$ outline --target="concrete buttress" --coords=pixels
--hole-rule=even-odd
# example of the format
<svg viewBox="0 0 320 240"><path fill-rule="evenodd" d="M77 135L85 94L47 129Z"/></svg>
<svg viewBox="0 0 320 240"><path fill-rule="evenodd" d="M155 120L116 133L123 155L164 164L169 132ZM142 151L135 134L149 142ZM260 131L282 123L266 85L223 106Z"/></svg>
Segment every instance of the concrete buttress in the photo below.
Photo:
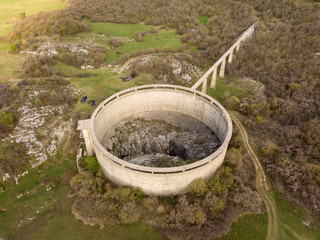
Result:
<svg viewBox="0 0 320 240"><path fill-rule="evenodd" d="M88 156L94 155L93 154L93 143L90 131L90 127L92 126L92 120L90 119L86 119L88 120L82 120L78 121L78 125L77 130L81 130L84 138L87 152Z"/></svg>

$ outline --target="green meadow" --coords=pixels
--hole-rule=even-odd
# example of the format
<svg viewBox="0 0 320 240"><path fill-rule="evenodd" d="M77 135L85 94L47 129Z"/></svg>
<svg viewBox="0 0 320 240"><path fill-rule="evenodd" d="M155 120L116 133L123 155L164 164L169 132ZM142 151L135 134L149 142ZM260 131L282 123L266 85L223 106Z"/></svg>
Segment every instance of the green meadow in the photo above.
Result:
<svg viewBox="0 0 320 240"><path fill-rule="evenodd" d="M72 240L89 239L108 239L112 240L125 239L153 239L157 240L164 239L160 233L143 223L139 222L134 224L113 226L105 226L102 230L97 226L84 225L82 221L76 219L71 210L74 199L69 195L70 189L69 182L72 176L77 174L75 154L68 151L68 138L65 138L56 155L35 169L29 169L29 174L21 178L18 185L5 183L5 191L0 193L0 208L7 208L6 212L0 214L0 239L40 239L68 239ZM91 40L98 44L109 48L106 53L108 63L118 60L122 56L140 50L171 48L177 50L181 45L179 38L172 30L163 30L145 35L142 42L128 41L134 38L137 31L149 31L151 27L143 24L94 23L87 19L83 19L90 25L90 32L81 33L61 38L65 42L83 42ZM81 90L83 94L88 96L88 100L93 99L99 103L109 96L126 88L153 83L152 76L147 74L142 74L128 82L124 82L120 79L121 75L103 68L82 70L59 63L51 67L62 74L71 78L71 83ZM307 239L313 240L320 239L320 227L318 222L301 208L288 202L281 192L273 192L277 206L279 226L279 239L289 240L294 239ZM28 16L39 12L65 8L67 5L66 1L52 0L0 0L0 36L7 34L12 28L12 21L18 18L20 13L24 12ZM267 213L263 214L253 214L240 216L231 226L229 231L218 240L245 240L266 239L268 219ZM219 100L229 96L235 96L240 99L249 96L257 86L238 79L217 77L217 84L216 89L209 88L210 81L208 81L207 94ZM19 55L12 55L8 53L9 43L0 42L0 83L20 77L19 65L21 60ZM82 104L78 101L68 116L72 117L79 113L89 116L95 108L86 103ZM113 37L120 37L127 40L122 46L112 49L108 41ZM91 73L89 77L84 78L72 77L77 73ZM206 24L209 19L205 15L197 18L201 24ZM303 221L310 223L310 227L305 227ZM197 51L195 47L189 51ZM22 193L23 197L17 197ZM47 190L48 185L51 189Z"/></svg>
<svg viewBox="0 0 320 240"><path fill-rule="evenodd" d="M65 8L67 5L66 1L58 0L1 0L0 3L1 14L0 15L0 36L3 36L13 29L12 22L13 21L19 18L19 13L24 13L28 16L38 13L42 11L56 10Z"/></svg>
<svg viewBox="0 0 320 240"><path fill-rule="evenodd" d="M0 43L0 83L9 79L11 79L18 78L20 73L18 69L19 63L19 56L17 55L13 55L8 53L9 43L1 42Z"/></svg>
<svg viewBox="0 0 320 240"><path fill-rule="evenodd" d="M0 19L0 37L4 36L8 33L13 29L13 22L19 18L19 13L24 13L28 16L44 11L62 9L68 6L65 1L55 0L0 0L0 12L1 10ZM19 77L19 72L17 68L19 64L19 56L15 55L8 54L9 43L1 42L0 40L0 83L6 81L10 79Z"/></svg>
<svg viewBox="0 0 320 240"><path fill-rule="evenodd" d="M168 48L176 50L182 45L180 41L179 36L175 34L173 30L162 30L156 33L146 34L143 38L143 42L130 41L128 40L133 40L135 36L135 32L146 32L150 30L151 26L140 24L129 24L107 23L94 23L87 19L83 20L90 25L90 32L84 33L79 33L72 36L63 38L62 41L69 42L82 42L92 40L96 43L109 48L106 52L107 62L109 63L118 60L122 55L131 53L138 50L163 49ZM119 47L112 49L109 43L109 39L115 37L123 38L126 42Z"/></svg>

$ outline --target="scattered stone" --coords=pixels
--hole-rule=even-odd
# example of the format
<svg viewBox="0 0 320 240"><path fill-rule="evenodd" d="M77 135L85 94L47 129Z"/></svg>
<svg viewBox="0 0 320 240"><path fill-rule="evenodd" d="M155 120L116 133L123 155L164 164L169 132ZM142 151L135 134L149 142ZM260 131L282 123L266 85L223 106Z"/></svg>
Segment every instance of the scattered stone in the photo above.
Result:
<svg viewBox="0 0 320 240"><path fill-rule="evenodd" d="M5 173L5 175L1 178L3 178L3 182L8 181L6 180L10 179L10 174L9 173Z"/></svg>
<svg viewBox="0 0 320 240"><path fill-rule="evenodd" d="M80 67L82 70L87 69L92 69L95 67L91 65L83 65Z"/></svg>
<svg viewBox="0 0 320 240"><path fill-rule="evenodd" d="M0 212L3 213L7 211L7 208L1 208L0 206Z"/></svg>
<svg viewBox="0 0 320 240"><path fill-rule="evenodd" d="M33 220L36 216L32 216L34 217L28 217L29 222L30 221Z"/></svg>
<svg viewBox="0 0 320 240"><path fill-rule="evenodd" d="M38 108L33 107L29 100L25 105L18 108L18 111L20 115L19 122L12 132L5 138L1 140L4 141L20 143L26 146L27 150L27 154L33 158L32 167L36 167L45 161L51 156L56 154L59 141L65 136L65 133L71 130L72 118L67 121L62 121L61 117L56 117L56 121L50 121L50 125L47 126L39 136L39 129L49 122L57 113L60 115L64 113L65 107L63 106L42 106ZM30 100L34 100L42 91L30 89L26 91ZM73 96L78 96L81 92L73 86L67 86L67 91ZM29 173L27 171L15 177L15 181L17 185L20 177ZM3 182L9 179L10 175L6 174L3 178ZM48 136L44 138L40 136Z"/></svg>
<svg viewBox="0 0 320 240"><path fill-rule="evenodd" d="M168 63L172 70L172 75L176 76L176 80L178 80L180 84L185 85L187 85L191 83L193 79L197 79L202 76L202 72L200 69L186 61L180 61L172 56L169 61ZM148 55L146 56L138 57L130 62L125 68L124 71L126 71L133 70L137 64L144 66L152 65L152 61L162 60L163 56L152 55ZM168 79L168 75L164 73L162 81L165 83L169 83L169 81L173 79Z"/></svg>
<svg viewBox="0 0 320 240"><path fill-rule="evenodd" d="M21 193L15 197L18 199L19 199L23 196L25 196Z"/></svg>
<svg viewBox="0 0 320 240"><path fill-rule="evenodd" d="M310 226L310 223L307 221L302 221L303 225L307 228L311 227Z"/></svg>
<svg viewBox="0 0 320 240"><path fill-rule="evenodd" d="M254 88L254 91L257 92L263 91L265 88L265 86L261 83L257 81L254 80L254 79L247 77L245 77L239 80L250 83Z"/></svg>

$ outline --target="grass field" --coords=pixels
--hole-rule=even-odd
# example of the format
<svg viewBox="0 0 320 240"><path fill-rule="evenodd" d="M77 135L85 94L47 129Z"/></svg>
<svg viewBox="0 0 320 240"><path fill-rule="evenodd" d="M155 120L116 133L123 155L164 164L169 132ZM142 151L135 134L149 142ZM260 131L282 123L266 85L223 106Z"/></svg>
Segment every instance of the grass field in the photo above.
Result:
<svg viewBox="0 0 320 240"><path fill-rule="evenodd" d="M97 100L97 103L99 103L106 98L111 95L115 93L124 89L136 86L154 83L151 76L147 74L140 74L139 76L128 82L123 82L120 78L121 75L104 69L94 69L82 70L69 66L59 63L53 67L58 70L63 74L68 75L72 75L81 72L81 73L86 72L91 74L95 74L95 76L91 76L87 78L72 78L71 82L77 87L81 89L84 95L88 95L88 100L92 99ZM82 104L78 102L76 108L86 113L92 113L94 108L87 104Z"/></svg>
<svg viewBox="0 0 320 240"><path fill-rule="evenodd" d="M18 70L19 62L19 56L10 54L8 52L9 43L0 42L0 83L9 79L14 78L18 78L18 77L20 73Z"/></svg>
<svg viewBox="0 0 320 240"><path fill-rule="evenodd" d="M211 96L220 101L223 97L230 96L235 96L239 98L240 99L247 96L253 91L253 87L252 86L241 83L239 80L226 77L224 78L217 77L216 88L217 89L214 89L210 88L211 79L209 76L208 80L210 80L207 84L207 94ZM202 87L202 83L197 89L197 90L201 91Z"/></svg>
<svg viewBox="0 0 320 240"><path fill-rule="evenodd" d="M277 212L279 219L279 234L278 239L281 240L302 240L300 239L316 240L320 239L320 226L318 222L309 214L299 207L289 203L288 201L284 200L284 195L280 192L273 192L276 201L277 207ZM235 239L240 240L244 240L248 239L253 240L261 240L266 239L267 231L268 218L267 214L255 214L251 215L246 215L242 217L238 218L238 220L232 224L231 229L227 234L217 240L231 240ZM305 227L302 222L307 221L312 225L309 227Z"/></svg>
<svg viewBox="0 0 320 240"><path fill-rule="evenodd" d="M130 42L126 43L118 48L111 50L107 51L106 56L107 54L107 61L110 62L114 61L119 59L120 55L126 53L130 53L135 51L140 50L155 48L161 48L159 49L169 48L178 49L181 45L181 41L180 43L179 37L172 32L158 32L160 33L150 34L146 35L143 42ZM118 54L115 52L120 52L121 54Z"/></svg>
<svg viewBox="0 0 320 240"><path fill-rule="evenodd" d="M75 153L70 155L60 150L55 158L47 161L36 169L30 169L30 173L26 176L21 178L19 186L11 185L4 193L0 193L0 207L9 209L0 215L0 237L11 239L82 239L86 238L95 239L163 239L159 233L141 223L116 226L106 226L103 230L96 226L83 225L82 221L76 220L71 211L73 199L68 197L70 178L76 174ZM153 83L149 75L141 75L129 82L124 82L119 79L119 74L100 69L81 70L62 64L57 64L54 68L58 69L61 73L71 76L76 73L85 72L97 75L86 78L72 78L71 82L78 87L91 99L95 99L99 102L110 95L123 89L137 85ZM280 238L285 240L296 239L296 235L306 239L319 239L320 226L313 222L312 218L301 209L286 202L280 193L275 193L280 222L279 227ZM239 240L256 239L265 239L267 228L267 214L259 215L255 214L242 216L231 226L231 230L218 240L235 239ZM87 104L81 104L77 102L74 110L83 112L88 115L95 109ZM223 80L219 79L217 87L221 87L221 92L228 90L232 95L236 95L237 89L233 90L222 88ZM305 228L302 223L305 219L316 225L310 228ZM53 188L49 191L45 190L47 185ZM21 192L26 196L16 198ZM224 87L230 87L229 83Z"/></svg>
<svg viewBox="0 0 320 240"><path fill-rule="evenodd" d="M67 6L66 2L58 0L0 0L0 11L1 9L0 18L0 37L5 35L14 28L11 21L18 17L19 13L24 12L27 16L38 13L38 12L65 8ZM9 79L14 78L18 78L19 74L19 71L17 71L17 67L19 64L19 56L15 55L7 54L9 43L0 42L0 83Z"/></svg>
<svg viewBox="0 0 320 240"><path fill-rule="evenodd" d="M128 24L108 23L109 22L102 23L98 23L92 22L88 19L84 19L85 22L89 24L91 32L100 34L102 33L106 34L109 38L114 37L121 37L134 38L135 36L135 32L138 31L147 31L149 30L151 26L149 26L141 24Z"/></svg>
<svg viewBox="0 0 320 240"><path fill-rule="evenodd" d="M267 214L253 214L249 215L245 215L241 217L240 216L236 222L232 224L231 229L228 233L220 238L217 239L219 240L224 240L239 239L247 240L245 239L256 240L262 240L266 238L267 232L268 217Z"/></svg>
<svg viewBox="0 0 320 240"><path fill-rule="evenodd" d="M0 193L0 208L7 208L6 213L0 213L0 238L11 239L71 239L109 239L113 240L124 239L164 239L158 232L141 223L115 226L106 226L103 230L96 226L86 226L80 220L76 220L70 210L74 199L67 197L70 190L69 179L77 173L75 158L75 153L64 152L65 146L60 146L60 150L56 156L35 169L29 169L29 174L21 178L18 185L13 184L7 187L4 193ZM80 88L83 94L88 96L88 100L93 99L97 100L98 104L107 97L123 89L138 85L153 84L152 77L147 74L141 74L132 81L124 82L119 78L119 74L103 69L96 69L82 70L59 63L52 68L68 76L81 72L95 74L87 78L77 78L71 77L71 83ZM289 240L294 239L307 239L313 240L320 239L320 226L311 216L298 207L287 203L280 192L274 192L279 218L279 239ZM90 40L108 47L108 40L112 37L121 37L132 40L136 31L148 31L151 27L141 24L94 23L85 18L92 31L88 33L81 33L71 37L63 38L63 41L75 42L79 41ZM0 18L0 37L12 29L11 19L16 18L21 11L29 15L48 10L59 9L66 7L66 3L58 0L0 0L0 7L1 11ZM118 48L108 50L106 54L108 63L117 60L121 55L142 49L161 48L170 47L176 49L181 46L178 35L175 35L173 31L159 31L161 32L146 35L143 42L128 42ZM233 223L229 232L218 240L236 239L241 240L255 240L266 239L268 217L265 213L241 216ZM226 96L235 96L239 98L245 97L252 93L256 87L248 82L227 78L217 78L217 85L216 90L208 88L207 93L219 100ZM0 82L19 77L19 72L17 68L19 64L19 56L7 54L8 43L0 43ZM86 103L82 105L79 101L75 104L73 112L67 113L71 115L79 111L89 116L95 108ZM207 22L208 17L200 15L199 20L203 25ZM311 222L311 227L307 228L301 223L305 221ZM25 195L20 198L16 197L21 193ZM51 190L47 191L47 186L51 186ZM100 37L103 32L107 37Z"/></svg>
<svg viewBox="0 0 320 240"><path fill-rule="evenodd" d="M77 173L75 157L76 153L70 154L61 149L68 149L61 145L57 155L35 169L29 169L29 174L21 178L18 185L12 184L6 188L5 192L0 194L0 208L7 208L6 212L0 214L0 238L11 239L30 239L34 240L41 239L68 239L72 240L91 239L139 239L143 240L152 239L163 239L163 237L156 231L141 223L127 225L111 226L106 226L103 230L96 226L92 226L84 225L82 221L76 220L71 210L73 199L67 197L70 190L69 182L71 177ZM146 75L142 75L129 82L124 82L120 79L118 74L100 69L84 70L86 72L98 75L87 78L72 78L71 82L81 89L88 97L88 99L95 99L99 102L109 95L121 90L129 87L151 83L150 76ZM78 69L61 64L59 64L54 67L64 74L71 75L83 71ZM91 114L94 108L87 104L82 104L78 101L70 115L79 110L85 114ZM16 197L21 193L25 195L20 198ZM51 186L51 190L47 191L47 186Z"/></svg>
<svg viewBox="0 0 320 240"><path fill-rule="evenodd" d="M1 0L0 3L1 14L0 15L0 36L2 36L9 32L12 28L11 20L18 18L19 13L24 12L28 16L44 11L60 9L67 7L66 1L56 0Z"/></svg>
<svg viewBox="0 0 320 240"><path fill-rule="evenodd" d="M106 226L103 230L96 226L92 226L84 225L82 221L76 220L71 211L73 199L68 197L69 188L69 179L77 172L74 157L74 155L61 154L55 159L48 160L46 163L35 169L29 169L29 174L21 178L18 186L13 185L6 189L5 193L0 193L0 206L7 209L6 213L1 213L0 218L0 238L11 239L37 240L48 239L54 240L59 239L63 240L102 239L163 239L159 233L140 223L116 226ZM25 195L18 199L17 197L21 192ZM46 190L47 185L51 185L51 190Z"/></svg>
<svg viewBox="0 0 320 240"><path fill-rule="evenodd" d="M129 40L135 38L135 32L140 31L148 31L151 26L140 24L128 24L106 23L94 23L87 19L84 20L89 24L91 32L85 33L80 33L70 37L63 38L63 41L70 42L78 42L92 40L97 43L110 48L110 50L106 51L107 61L109 63L119 59L122 55L126 54L131 53L138 50L146 50L150 49L157 48L161 49L168 48L178 49L181 45L181 43L178 35L175 35L173 31L160 31L157 33L148 34L144 36L144 42L138 42L134 41L130 42L126 42L121 46L112 50L108 42L110 38L115 37L120 37ZM107 36L101 36L102 33Z"/></svg>
<svg viewBox="0 0 320 240"><path fill-rule="evenodd" d="M316 221L312 216L293 204L291 204L284 199L284 195L280 192L274 192L274 194L277 206L279 219L279 230L280 228L279 235L280 233L279 239L283 239L287 240L296 239L299 237L303 239L316 240L320 239L320 227L319 222ZM306 221L310 223L310 227L305 227L302 221Z"/></svg>

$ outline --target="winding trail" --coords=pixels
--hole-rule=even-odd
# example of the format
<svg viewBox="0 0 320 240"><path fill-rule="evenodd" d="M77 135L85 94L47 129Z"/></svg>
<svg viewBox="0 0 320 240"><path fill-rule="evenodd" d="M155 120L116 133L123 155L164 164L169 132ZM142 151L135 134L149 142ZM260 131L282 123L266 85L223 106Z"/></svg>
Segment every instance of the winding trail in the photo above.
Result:
<svg viewBox="0 0 320 240"><path fill-rule="evenodd" d="M233 121L238 127L240 129L241 135L247 151L249 155L253 160L256 172L256 182L255 180L256 187L265 204L267 210L268 216L268 227L267 240L273 240L278 239L278 220L276 208L276 204L272 193L270 192L270 188L268 184L267 179L261 164L259 160L253 150L249 142L248 134L240 121L234 116L230 114L230 116Z"/></svg>
<svg viewBox="0 0 320 240"><path fill-rule="evenodd" d="M119 73L123 72L130 63L140 58L140 57L147 56L145 55L141 55L133 58L131 58L124 63L118 71L118 73Z"/></svg>
<svg viewBox="0 0 320 240"><path fill-rule="evenodd" d="M126 69L128 65L136 60L140 59L139 58L151 56L160 56L164 55L165 56L169 53L163 53L159 52L161 53L155 53L145 54L134 57L133 57L129 59L121 66L117 72L120 73L126 70ZM170 54L174 54L176 53L172 53Z"/></svg>

